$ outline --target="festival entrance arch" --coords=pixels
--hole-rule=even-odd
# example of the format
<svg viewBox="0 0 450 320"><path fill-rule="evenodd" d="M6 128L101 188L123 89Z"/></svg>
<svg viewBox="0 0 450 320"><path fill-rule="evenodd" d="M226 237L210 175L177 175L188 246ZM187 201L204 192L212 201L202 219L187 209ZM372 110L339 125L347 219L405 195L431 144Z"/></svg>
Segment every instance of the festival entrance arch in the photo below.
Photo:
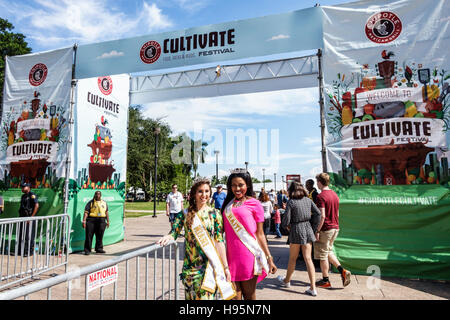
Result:
<svg viewBox="0 0 450 320"><path fill-rule="evenodd" d="M423 4L420 0L399 1L388 4L375 0L369 8L365 1L330 7L318 7L277 15L128 39L78 46L76 53L75 77L80 83L87 78L102 79L104 95L111 89L104 75L133 74L130 83L130 103L139 103L189 97L202 97L318 86L320 93L323 169L331 174L333 187L341 196L341 234L335 245L339 259L355 273L367 274L369 266L378 265L382 275L403 276L437 279L450 279L446 269L450 261L449 224L449 184L448 159L450 106L448 84L450 63L446 55L450 36L444 22L450 11L448 2L436 0ZM116 102L99 95L94 105L113 108ZM303 57L294 53L307 50L319 50L317 55ZM382 128L384 135L396 135L392 142L378 139ZM108 131L101 129L95 136L103 144ZM270 56L290 53L290 58L274 60ZM402 157L408 149L406 161L396 164L391 161ZM419 161L413 147L422 150ZM322 74L321 49L324 53L323 60L324 70ZM151 75L136 75L147 71ZM241 60L253 58L251 63Z"/></svg>

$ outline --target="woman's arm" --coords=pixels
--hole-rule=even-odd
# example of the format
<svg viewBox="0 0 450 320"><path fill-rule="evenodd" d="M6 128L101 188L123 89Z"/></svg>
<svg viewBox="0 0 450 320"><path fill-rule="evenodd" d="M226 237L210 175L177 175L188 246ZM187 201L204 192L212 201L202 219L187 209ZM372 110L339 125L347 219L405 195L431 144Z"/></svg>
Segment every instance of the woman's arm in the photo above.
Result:
<svg viewBox="0 0 450 320"><path fill-rule="evenodd" d="M258 222L257 225L256 238L260 246L264 252L267 258L267 261L269 265L269 273L275 274L277 270L277 268L273 262L273 258L270 254L270 253L264 233L263 228L263 222Z"/></svg>
<svg viewBox="0 0 450 320"><path fill-rule="evenodd" d="M290 226L291 214L290 202L288 202L286 206L286 208L283 216L282 223L282 227L287 228Z"/></svg>
<svg viewBox="0 0 450 320"><path fill-rule="evenodd" d="M173 240L176 240L178 236L183 228L185 216L183 210L182 210L175 217L172 229L169 234L163 237L158 240L157 244L161 244L159 245L164 246L168 243Z"/></svg>
<svg viewBox="0 0 450 320"><path fill-rule="evenodd" d="M227 281L231 281L231 275L228 267L228 263L226 253L226 249L224 243L225 242L221 242L215 241L215 245L220 258L225 269L225 273L227 280Z"/></svg>

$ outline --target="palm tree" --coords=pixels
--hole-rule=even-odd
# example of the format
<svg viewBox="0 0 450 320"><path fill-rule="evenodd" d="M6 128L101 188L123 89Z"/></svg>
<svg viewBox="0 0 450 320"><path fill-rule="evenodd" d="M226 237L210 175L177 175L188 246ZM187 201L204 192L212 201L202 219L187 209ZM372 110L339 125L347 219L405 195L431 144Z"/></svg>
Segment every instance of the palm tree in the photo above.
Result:
<svg viewBox="0 0 450 320"><path fill-rule="evenodd" d="M205 163L205 158L207 154L206 148L208 144L206 142L202 142L202 140L196 140L198 141L191 140L191 155L192 165L194 172L194 180L197 176L198 163Z"/></svg>
<svg viewBox="0 0 450 320"><path fill-rule="evenodd" d="M194 173L194 179L197 175L198 165L200 163L205 163L205 158L207 154L206 148L208 144L199 140L195 141L189 137L186 133L182 133L182 134L175 138L173 142L174 144L172 155L177 157L176 161L179 161L179 163L183 163L183 169L184 173L189 174L193 169Z"/></svg>

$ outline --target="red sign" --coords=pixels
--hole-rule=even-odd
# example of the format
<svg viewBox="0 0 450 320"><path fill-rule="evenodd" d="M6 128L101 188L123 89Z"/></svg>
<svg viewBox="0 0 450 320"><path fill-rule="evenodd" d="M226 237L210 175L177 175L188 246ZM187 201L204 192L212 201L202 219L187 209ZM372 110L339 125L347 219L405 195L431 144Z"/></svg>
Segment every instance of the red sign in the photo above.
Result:
<svg viewBox="0 0 450 320"><path fill-rule="evenodd" d="M369 40L376 43L388 43L394 41L400 34L402 30L402 23L398 16L391 12L380 12L371 16L368 20L365 26L365 33Z"/></svg>
<svg viewBox="0 0 450 320"><path fill-rule="evenodd" d="M297 182L301 183L301 175L286 175L286 177L287 189L288 189L290 185L293 181L297 181Z"/></svg>
<svg viewBox="0 0 450 320"><path fill-rule="evenodd" d="M161 48L160 44L156 41L147 41L141 48L140 53L140 57L143 62L147 64L151 64L157 61L161 54Z"/></svg>
<svg viewBox="0 0 450 320"><path fill-rule="evenodd" d="M113 84L112 79L108 76L104 77L99 77L98 80L98 86L100 90L104 95L108 95L111 94L113 88Z"/></svg>
<svg viewBox="0 0 450 320"><path fill-rule="evenodd" d="M40 63L33 66L29 73L29 81L32 86L38 86L42 84L45 80L47 76L48 70L48 69L45 64Z"/></svg>

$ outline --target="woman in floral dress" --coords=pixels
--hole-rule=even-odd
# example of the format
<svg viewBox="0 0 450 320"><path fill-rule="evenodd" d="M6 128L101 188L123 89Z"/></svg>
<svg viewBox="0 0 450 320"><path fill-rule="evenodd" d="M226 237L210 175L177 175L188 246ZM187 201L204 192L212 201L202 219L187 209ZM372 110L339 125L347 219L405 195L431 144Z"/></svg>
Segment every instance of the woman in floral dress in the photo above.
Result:
<svg viewBox="0 0 450 320"><path fill-rule="evenodd" d="M163 246L169 242L177 239L184 227L185 233L185 255L182 272L180 277L185 288L185 300L214 300L219 292L210 292L202 288L202 286L208 261L208 258L202 249L195 236L192 229L192 224L194 217L197 212L209 236L213 241L225 271L226 280L230 283L231 277L228 266L223 236L223 223L222 216L219 210L210 207L209 202L211 194L211 188L209 180L200 180L193 185L190 192L189 201L189 207L186 215L182 210L176 215L171 232L167 235L160 239L157 243Z"/></svg>

